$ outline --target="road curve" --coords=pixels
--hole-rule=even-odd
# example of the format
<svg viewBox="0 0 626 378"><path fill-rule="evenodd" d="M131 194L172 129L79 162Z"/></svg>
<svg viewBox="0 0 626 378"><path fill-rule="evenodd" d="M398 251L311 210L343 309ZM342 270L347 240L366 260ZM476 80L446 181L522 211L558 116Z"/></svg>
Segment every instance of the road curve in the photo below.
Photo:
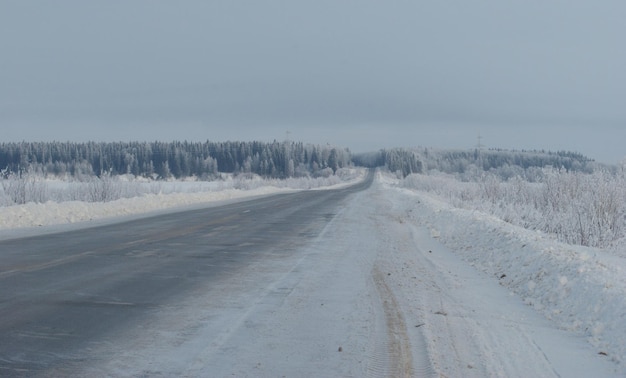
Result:
<svg viewBox="0 0 626 378"><path fill-rule="evenodd" d="M188 296L200 287L219 284L223 277L235 275L258 262L267 259L287 259L302 246L320 233L350 195L368 188L374 178L371 173L366 181L349 188L325 191L310 191L271 196L218 207L163 215L139 220L70 232L19 239L0 241L0 376L27 376L70 375L104 358L94 353L102 345L116 340L110 335L121 335L142 327L146 318L157 311L175 306L179 298Z"/></svg>

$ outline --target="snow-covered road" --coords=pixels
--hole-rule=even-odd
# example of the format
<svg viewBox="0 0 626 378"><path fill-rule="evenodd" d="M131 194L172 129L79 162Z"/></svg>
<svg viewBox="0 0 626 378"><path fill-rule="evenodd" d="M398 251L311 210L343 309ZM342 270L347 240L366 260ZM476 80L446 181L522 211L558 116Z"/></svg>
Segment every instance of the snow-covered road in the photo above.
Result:
<svg viewBox="0 0 626 378"><path fill-rule="evenodd" d="M544 244L537 238L518 246L535 260L506 265L505 257L494 257L493 248L520 252L512 247L521 237L504 226L460 213L418 193L395 188L393 179L379 173L371 188L351 195L318 236L292 253L269 253L269 257L225 275L218 285L199 286L173 305L156 310L140 327L126 332L115 345L92 344L88 354L99 357L80 372L84 376L145 376L330 377L432 376L455 377L625 377L621 354L624 298L615 300L602 320L613 327L614 339L604 329L592 330L592 338L576 329L565 327L556 312L550 321L543 310L553 308L535 305L544 295L565 311L570 302L612 295L622 286L612 274L613 286L600 294L593 286L570 297L560 293L578 282L567 276L569 265L549 266L536 251L555 244ZM537 276L523 286L538 291L522 297L514 282L537 264L556 280L554 290ZM485 258L498 268L507 267L498 276L486 268ZM574 319L581 323L597 310L592 309ZM583 277L593 269L578 272Z"/></svg>
<svg viewBox="0 0 626 378"><path fill-rule="evenodd" d="M101 366L95 366L88 373L116 372L124 374L154 372L191 376L310 377L344 376L361 377L399 376L492 377L596 377L624 376L624 370L607 356L601 354L581 335L560 329L500 283L500 279L478 271L438 241L440 236L419 217L432 216L412 194L390 188L380 177L370 189L356 194L307 248L296 258L259 265L243 277L233 277L220 288L206 288L211 295L196 294L187 300L180 317L203 314L205 320L197 329L180 331L184 336L175 354L166 346L176 338L165 333L160 339L143 340L133 337L116 358ZM170 314L154 324L170 322ZM247 295L235 298L232 293L242 291Z"/></svg>

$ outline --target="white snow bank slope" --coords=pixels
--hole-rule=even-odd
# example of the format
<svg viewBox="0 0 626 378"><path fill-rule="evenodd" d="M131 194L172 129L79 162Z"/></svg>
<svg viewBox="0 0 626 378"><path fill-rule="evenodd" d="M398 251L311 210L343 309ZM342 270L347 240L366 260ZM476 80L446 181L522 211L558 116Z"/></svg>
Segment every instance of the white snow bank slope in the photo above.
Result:
<svg viewBox="0 0 626 378"><path fill-rule="evenodd" d="M5 229L81 222L110 217L116 217L144 213L152 211L186 206L195 204L221 201L283 192L294 191L293 189L263 187L251 190L230 189L213 192L185 193L155 194L147 194L140 197L124 198L109 202L85 202L81 201L51 202L40 204L32 203L0 208L0 227Z"/></svg>
<svg viewBox="0 0 626 378"><path fill-rule="evenodd" d="M455 208L426 193L396 188L392 179L386 179L387 186L407 196L406 210L409 217L415 224L429 228L432 236L438 239L466 262L490 276L519 296L529 305L557 324L561 328L585 336L598 352L621 365L626 361L626 260L597 249L573 246L557 242L547 235L516 227L487 214Z"/></svg>

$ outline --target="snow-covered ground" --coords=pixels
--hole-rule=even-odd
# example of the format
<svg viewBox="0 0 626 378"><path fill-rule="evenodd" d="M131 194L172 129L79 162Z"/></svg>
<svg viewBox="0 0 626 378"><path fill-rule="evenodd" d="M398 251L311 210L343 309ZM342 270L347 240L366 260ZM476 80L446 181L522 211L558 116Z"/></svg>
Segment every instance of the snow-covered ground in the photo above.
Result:
<svg viewBox="0 0 626 378"><path fill-rule="evenodd" d="M125 345L104 346L102 364L93 366L87 375L141 375L151 371L166 375L211 376L346 376L551 377L626 376L626 281L624 260L599 250L562 244L547 235L522 229L480 212L455 208L429 194L398 187L398 180L380 172L371 188L354 196L313 243L300 252L263 262L226 279L221 287L205 287L180 300L180 305L157 312L137 334L124 336Z"/></svg>

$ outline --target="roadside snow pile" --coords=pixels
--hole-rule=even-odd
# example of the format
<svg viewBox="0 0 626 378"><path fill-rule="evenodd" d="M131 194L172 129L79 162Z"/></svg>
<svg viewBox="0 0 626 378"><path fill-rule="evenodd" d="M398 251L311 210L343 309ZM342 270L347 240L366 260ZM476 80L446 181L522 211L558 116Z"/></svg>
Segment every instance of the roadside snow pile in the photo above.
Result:
<svg viewBox="0 0 626 378"><path fill-rule="evenodd" d="M406 211L415 224L425 226L431 230L431 234L472 266L492 277L520 297L529 305L562 328L584 336L602 354L621 365L626 361L626 260L601 249L564 244L547 234L512 225L486 213L456 208L428 193L397 187L398 181L388 177L382 177L387 186L406 195Z"/></svg>
<svg viewBox="0 0 626 378"><path fill-rule="evenodd" d="M129 198L123 198L109 202L89 202L79 201L35 203L30 203L0 208L0 228L15 228L50 225L88 221L97 219L143 213L152 211L203 203L207 203L283 192L294 191L295 189L267 187L250 190L228 189L220 191L210 192L158 194L147 194L141 197Z"/></svg>
<svg viewBox="0 0 626 378"><path fill-rule="evenodd" d="M146 213L153 211L205 204L257 196L311 189L333 189L353 184L363 179L367 173L365 169L345 170L339 175L326 178L309 179L265 180L255 177L248 179L236 178L221 182L181 182L133 183L138 186L147 185L149 192L130 198L121 198L106 202L72 201L36 203L32 202L19 205L0 207L0 230L73 223L115 217ZM132 183L119 181L127 194ZM155 187L159 189L155 194ZM57 187L62 184L57 182Z"/></svg>

